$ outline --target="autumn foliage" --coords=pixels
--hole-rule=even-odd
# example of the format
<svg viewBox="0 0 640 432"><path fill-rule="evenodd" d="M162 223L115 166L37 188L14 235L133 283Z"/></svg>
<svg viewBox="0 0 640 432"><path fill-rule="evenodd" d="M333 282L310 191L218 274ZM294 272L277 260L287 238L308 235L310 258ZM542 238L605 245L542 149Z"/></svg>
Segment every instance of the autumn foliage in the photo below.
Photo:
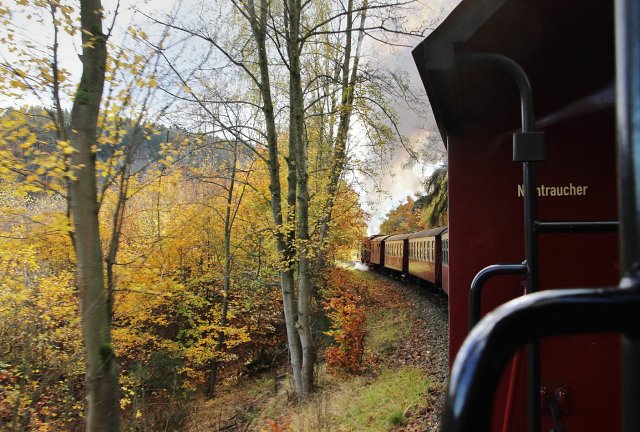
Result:
<svg viewBox="0 0 640 432"><path fill-rule="evenodd" d="M366 332L365 325L366 319L365 310L361 303L362 298L361 293L363 288L348 271L341 269L332 269L325 274L325 281L328 291L327 298L324 302L324 307L331 324L331 330L325 333L334 338L335 344L327 349L325 353L325 359L327 367L330 372L344 372L355 374L362 372L363 368L364 342Z"/></svg>
<svg viewBox="0 0 640 432"><path fill-rule="evenodd" d="M397 208L393 209L387 213L385 221L380 225L380 232L384 234L395 234L420 231L426 229L427 227L422 217L420 210L416 208L415 203L412 197L408 196L406 199L406 203L400 204Z"/></svg>
<svg viewBox="0 0 640 432"><path fill-rule="evenodd" d="M308 152L301 152L315 166L309 178L308 232L296 239L302 215L289 200L276 214L288 216L283 223L274 221L271 201L284 199L297 185L288 182L285 168L275 172L283 186L274 190L269 163L293 168L286 150L270 155L256 116L245 120L253 107L260 112L260 96L250 90L219 96L241 101L236 119L215 117L220 108L199 115L187 105L172 107L185 99L167 100L167 95L183 92L195 98L195 90L177 78L163 47L168 31L152 41L141 28L129 27L122 43L109 40L105 91L99 111L95 141L83 153L92 164L75 161L78 151L70 138L81 128L70 127L69 101L86 99L59 55L58 35L89 35L78 27L78 2L36 1L0 2L0 37L17 61L0 61L0 93L12 108L0 108L0 430L66 431L82 429L87 412L87 391L95 383L82 353L103 333L111 335L95 351L119 368L107 385L112 402L118 397L125 430L176 430L188 414L190 401L214 387L222 388L287 358L281 282L282 271L297 267L301 249L309 263L308 274L317 275L325 262L349 258L363 233L365 217L352 184L341 175L345 158L331 158L336 116L327 124L308 123L302 130L309 134ZM103 328L83 340L84 309L86 293L76 276L84 254L74 252L74 245L84 244L70 189L83 169L95 163L96 198L88 208L98 227L92 231L95 261L104 266L104 282L99 269L94 271L101 315L107 305ZM334 357L351 372L361 368L364 318L356 291L339 283L344 274L329 276L332 298L327 302L334 325L332 336L340 343ZM24 24L34 21L48 27L54 40L24 31ZM240 119L250 125L233 135L222 122ZM286 254L278 253L276 244L287 238ZM272 135L285 143L287 126ZM336 98L331 113L343 112ZM205 100L211 99L210 89L200 89ZM42 106L20 106L37 99ZM242 86L233 84L224 90L235 91ZM289 272L301 280L305 272ZM87 41L81 48L90 48L96 41ZM210 82L198 75L193 81Z"/></svg>

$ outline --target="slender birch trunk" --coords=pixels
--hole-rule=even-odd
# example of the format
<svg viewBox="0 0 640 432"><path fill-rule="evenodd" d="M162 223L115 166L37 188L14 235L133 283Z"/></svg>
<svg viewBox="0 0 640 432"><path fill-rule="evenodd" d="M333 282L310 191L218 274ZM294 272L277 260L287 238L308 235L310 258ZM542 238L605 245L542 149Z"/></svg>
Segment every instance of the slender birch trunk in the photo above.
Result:
<svg viewBox="0 0 640 432"><path fill-rule="evenodd" d="M302 396L304 397L313 392L315 353L312 330L312 310L311 306L313 289L309 251L310 238L309 231L308 151L304 127L304 102L302 86L301 65L301 58L302 42L300 28L302 7L301 0L287 0L285 20L288 24L288 33L286 41L289 64L290 117L289 130L289 158L295 158L296 190L296 211L298 274L298 316L296 326L302 350L302 363L301 367L302 385Z"/></svg>
<svg viewBox="0 0 640 432"><path fill-rule="evenodd" d="M285 226L282 205L282 189L280 181L280 166L278 146L278 141L270 79L269 63L266 46L266 38L269 4L269 0L261 0L257 9L253 0L248 0L248 16L256 44L260 79L259 88L263 102L262 109L266 125L268 154L269 158L268 164L270 180L271 208L273 221L276 228L276 250L282 261L280 273L280 280L289 352L295 390L300 399L303 395L302 376L302 350L296 327L298 313L295 297L295 290L293 264L295 257L294 241L296 236L293 230L296 215L292 211L295 207L295 169L290 168L293 162L290 156L288 183L289 187L287 199L289 210L286 215L288 221Z"/></svg>

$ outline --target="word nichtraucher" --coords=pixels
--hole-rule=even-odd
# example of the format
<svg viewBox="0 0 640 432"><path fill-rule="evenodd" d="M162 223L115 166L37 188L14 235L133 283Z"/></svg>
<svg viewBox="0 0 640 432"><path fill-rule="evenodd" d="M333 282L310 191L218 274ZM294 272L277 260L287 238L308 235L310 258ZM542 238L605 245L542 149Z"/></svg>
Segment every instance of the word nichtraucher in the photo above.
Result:
<svg viewBox="0 0 640 432"><path fill-rule="evenodd" d="M537 187L537 193L538 197L554 197L577 196L587 196L587 190L589 186L577 186L570 182L569 185L561 186L548 186L542 185ZM524 197L524 189L523 185L517 185L517 193L518 197Z"/></svg>

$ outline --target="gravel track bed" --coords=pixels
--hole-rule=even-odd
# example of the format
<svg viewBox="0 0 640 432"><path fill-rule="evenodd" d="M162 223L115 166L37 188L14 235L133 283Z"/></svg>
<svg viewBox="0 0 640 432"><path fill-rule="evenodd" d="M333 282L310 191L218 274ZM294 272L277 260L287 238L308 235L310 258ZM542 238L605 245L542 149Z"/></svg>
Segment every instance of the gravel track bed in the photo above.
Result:
<svg viewBox="0 0 640 432"><path fill-rule="evenodd" d="M405 301L403 307L409 316L411 321L410 336L398 342L395 351L384 360L385 365L393 369L408 366L423 368L432 381L428 399L420 401L417 406L409 408L406 413L407 421L392 430L397 431L422 431L429 432L438 430L441 414L443 409L448 380L448 301L446 295L425 286L399 280L387 279L390 283L390 288L398 293ZM382 278L387 276L378 275Z"/></svg>

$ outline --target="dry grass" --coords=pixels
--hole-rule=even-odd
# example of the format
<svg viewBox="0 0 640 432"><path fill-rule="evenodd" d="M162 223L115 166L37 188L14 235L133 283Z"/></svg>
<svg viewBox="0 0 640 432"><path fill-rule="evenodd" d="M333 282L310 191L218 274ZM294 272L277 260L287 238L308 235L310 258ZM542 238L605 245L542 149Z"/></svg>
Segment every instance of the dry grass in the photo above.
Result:
<svg viewBox="0 0 640 432"><path fill-rule="evenodd" d="M347 431L365 431L378 432L387 431L395 425L404 421L407 410L414 406L428 392L429 382L423 371L409 367L393 371L384 369L378 376L356 377L331 383L306 403L297 407L291 405L282 394L272 398L271 403L264 407L252 430L284 430L312 432ZM323 372L319 375L322 381L334 380Z"/></svg>
<svg viewBox="0 0 640 432"><path fill-rule="evenodd" d="M384 368L371 371L368 375L352 377L328 375L321 365L316 374L319 391L306 403L295 406L291 382L286 378L277 381L272 377L245 384L212 401L202 401L197 411L193 413L185 430L192 432L224 430L272 432L289 431L319 432L360 431L387 431L406 420L405 414L419 402L424 404L430 383L423 370L413 367L405 367L394 370ZM373 357L387 356L394 351L398 340L405 337L411 331L407 313L400 306L386 310L376 294L367 327L369 333L366 340L366 350ZM356 277L361 280L375 282L379 280L366 272L356 272Z"/></svg>

